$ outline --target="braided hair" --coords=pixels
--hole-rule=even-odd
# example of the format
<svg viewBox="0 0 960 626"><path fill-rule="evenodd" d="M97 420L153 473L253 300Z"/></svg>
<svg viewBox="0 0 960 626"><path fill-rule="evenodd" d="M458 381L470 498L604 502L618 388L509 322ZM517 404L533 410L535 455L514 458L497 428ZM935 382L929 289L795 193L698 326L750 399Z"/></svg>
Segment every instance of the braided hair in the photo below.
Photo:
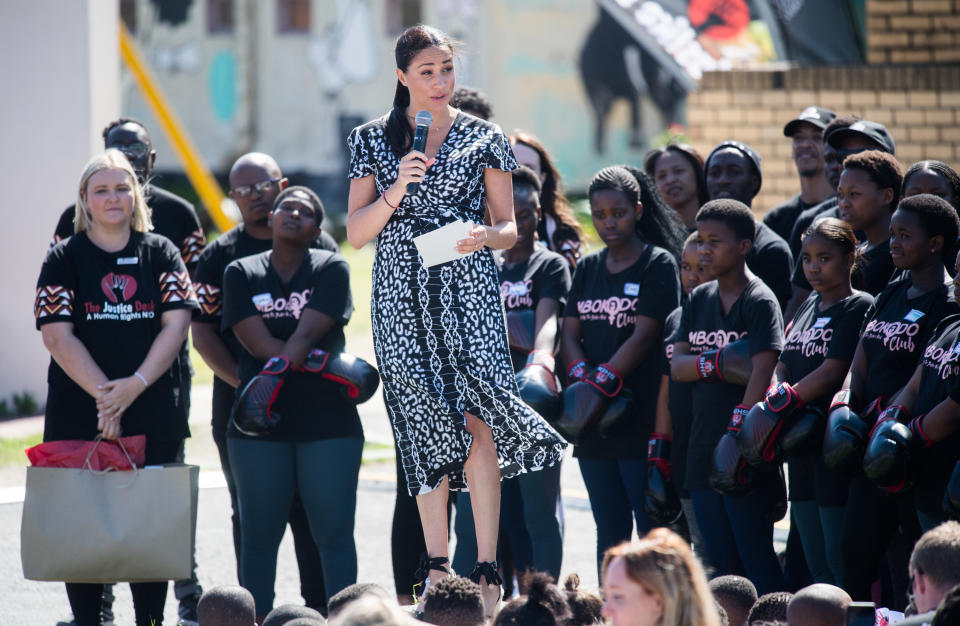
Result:
<svg viewBox="0 0 960 626"><path fill-rule="evenodd" d="M641 217L637 224L637 235L648 243L663 248L672 254L679 262L687 234L686 229L675 212L669 208L659 195L651 178L638 168L618 165L602 169L593 178L588 189L588 197L599 191L609 190L623 193L631 205L642 204L643 209Z"/></svg>

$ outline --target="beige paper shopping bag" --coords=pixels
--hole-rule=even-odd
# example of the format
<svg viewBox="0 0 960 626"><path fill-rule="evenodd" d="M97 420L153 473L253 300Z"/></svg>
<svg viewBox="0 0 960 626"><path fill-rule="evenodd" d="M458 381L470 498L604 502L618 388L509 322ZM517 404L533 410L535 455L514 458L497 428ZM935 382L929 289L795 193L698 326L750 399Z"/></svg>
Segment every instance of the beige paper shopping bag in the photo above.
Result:
<svg viewBox="0 0 960 626"><path fill-rule="evenodd" d="M95 583L108 582L146 582L189 578L195 538L199 468L191 465L165 464L132 471L99 473L84 469L28 467L21 530L21 554L24 578L34 580Z"/></svg>

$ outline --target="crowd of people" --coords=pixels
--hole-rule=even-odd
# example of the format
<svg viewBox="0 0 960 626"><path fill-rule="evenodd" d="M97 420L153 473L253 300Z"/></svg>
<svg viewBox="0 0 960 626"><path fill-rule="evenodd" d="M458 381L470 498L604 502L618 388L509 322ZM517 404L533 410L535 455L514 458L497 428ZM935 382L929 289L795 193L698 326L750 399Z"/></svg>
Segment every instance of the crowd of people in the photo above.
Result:
<svg viewBox="0 0 960 626"><path fill-rule="evenodd" d="M414 104L439 83L443 108L452 94L452 45L434 30L417 26L397 41L398 89L391 113L352 132L348 237L356 247L376 239L374 335L384 396L396 434L397 490L393 522L394 599L380 588L358 585L354 522L363 433L356 406L377 388L371 366L349 356L344 331L353 311L348 264L323 228L323 202L307 187L290 186L273 157L253 152L237 159L228 181L242 221L208 244L190 203L149 183L155 153L142 123L122 117L104 130L105 150L83 168L76 204L63 213L38 281L34 313L51 358L44 441L147 434L146 464L182 461L190 407L188 335L215 375L211 426L230 494L238 584L204 593L195 578L174 584L182 620L203 624L310 623L324 615L339 623L406 623L395 607L421 601L422 620L439 624L668 624L842 623L852 599L901 612L955 611L960 568L960 496L960 177L945 162L924 160L902 171L888 130L874 122L811 105L783 127L799 177L799 193L757 221L750 206L763 184L761 156L735 138L718 144L704 159L690 146L674 142L648 154L641 166L612 165L597 172L586 191L592 225L603 246L590 253L545 144L527 132L501 134L481 93L462 89L451 101L455 112L421 150L411 150ZM605 599L556 584L564 560L560 467L567 441L572 444L596 526L596 564ZM428 271L418 261L412 238L457 218L476 224L456 248L465 258ZM287 523L293 532L306 614L273 605L277 552ZM110 586L68 582L65 586L77 626L112 620ZM162 622L166 582L131 583L138 625ZM774 550L774 525L790 512L786 554ZM454 510L457 552L448 559L448 519Z"/></svg>

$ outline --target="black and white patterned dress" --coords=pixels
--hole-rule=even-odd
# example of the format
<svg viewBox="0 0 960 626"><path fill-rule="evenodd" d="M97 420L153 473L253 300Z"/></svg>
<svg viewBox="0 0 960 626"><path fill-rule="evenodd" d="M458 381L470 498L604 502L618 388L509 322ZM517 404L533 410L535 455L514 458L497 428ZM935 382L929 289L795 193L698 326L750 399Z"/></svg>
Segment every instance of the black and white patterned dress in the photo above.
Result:
<svg viewBox="0 0 960 626"><path fill-rule="evenodd" d="M458 113L433 165L428 170L416 194L407 194L377 238L373 277L372 310L374 342L387 407L405 471L409 493L424 494L438 487L444 476L450 476L450 488L465 488L463 468L472 438L464 426L464 411L480 417L493 431L502 478L555 465L562 457L566 444L546 422L519 399L509 354L497 270L489 248L431 268L424 267L412 239L456 220L482 224L485 210L484 168L508 171L518 167L508 142L498 126L463 113ZM399 159L386 142L384 117L354 129L348 140L351 155L350 178L374 176L378 195L395 182Z"/></svg>

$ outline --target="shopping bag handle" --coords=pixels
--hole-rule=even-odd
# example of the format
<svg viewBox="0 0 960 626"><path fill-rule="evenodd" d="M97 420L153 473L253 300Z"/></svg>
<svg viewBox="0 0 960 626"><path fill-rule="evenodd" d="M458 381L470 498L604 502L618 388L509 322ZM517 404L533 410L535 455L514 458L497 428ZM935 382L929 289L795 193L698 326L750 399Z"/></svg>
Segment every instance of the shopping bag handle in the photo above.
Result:
<svg viewBox="0 0 960 626"><path fill-rule="evenodd" d="M98 434L94 439L95 445L90 450L81 469L87 469L96 474L104 474L113 471L120 471L116 468L111 466L101 470L93 470L90 464L90 460L95 451L103 440L102 434ZM116 441L125 456L130 464L130 468L136 473L138 469L125 448L125 447L119 437Z"/></svg>

